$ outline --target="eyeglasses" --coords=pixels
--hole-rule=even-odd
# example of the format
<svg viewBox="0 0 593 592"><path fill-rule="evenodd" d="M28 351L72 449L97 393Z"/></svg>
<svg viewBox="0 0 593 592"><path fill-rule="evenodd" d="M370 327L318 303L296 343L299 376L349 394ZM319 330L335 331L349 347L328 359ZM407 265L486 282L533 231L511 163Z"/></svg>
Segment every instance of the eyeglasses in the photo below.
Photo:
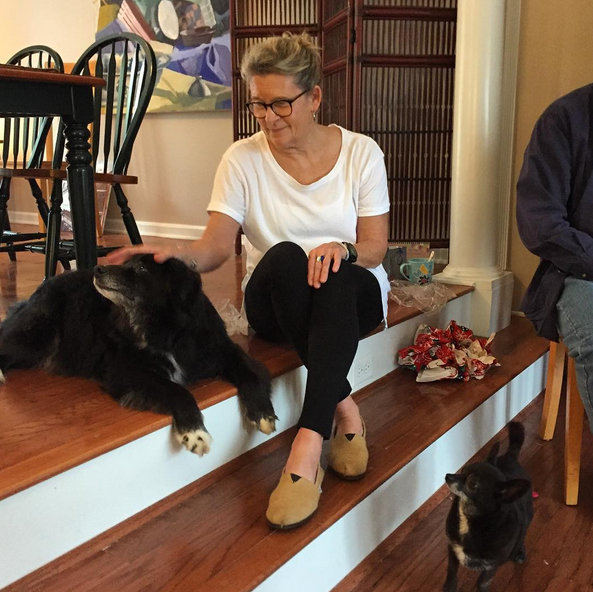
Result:
<svg viewBox="0 0 593 592"><path fill-rule="evenodd" d="M262 119L266 117L267 109L270 108L278 117L287 117L291 115L292 111L292 103L309 91L305 90L297 96L291 100L285 99L277 100L268 104L257 101L253 101L246 103L246 107L254 117Z"/></svg>

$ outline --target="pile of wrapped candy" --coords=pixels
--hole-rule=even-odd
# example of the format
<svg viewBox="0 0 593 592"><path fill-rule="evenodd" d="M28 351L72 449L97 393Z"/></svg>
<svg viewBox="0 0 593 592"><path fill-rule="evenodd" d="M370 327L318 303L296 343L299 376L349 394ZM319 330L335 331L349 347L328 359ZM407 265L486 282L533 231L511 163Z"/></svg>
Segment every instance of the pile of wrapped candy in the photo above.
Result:
<svg viewBox="0 0 593 592"><path fill-rule="evenodd" d="M494 365L499 366L498 362L491 352L491 343L495 334L491 335L488 339L476 337L471 330L458 324L453 319L445 329L434 328L424 324L418 328L413 345L398 350L398 363L402 366L418 371L416 382L430 382L445 379L452 379L468 381L472 376L477 379L482 379L488 369Z"/></svg>

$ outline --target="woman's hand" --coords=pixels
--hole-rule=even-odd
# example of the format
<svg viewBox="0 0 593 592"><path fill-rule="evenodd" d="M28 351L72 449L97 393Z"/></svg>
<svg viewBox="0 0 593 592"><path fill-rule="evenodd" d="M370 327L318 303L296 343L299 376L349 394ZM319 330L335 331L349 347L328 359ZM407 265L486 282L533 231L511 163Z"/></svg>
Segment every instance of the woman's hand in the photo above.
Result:
<svg viewBox="0 0 593 592"><path fill-rule="evenodd" d="M308 263L308 284L315 288L320 288L322 284L326 282L329 274L330 266L334 273L339 270L342 260L346 258L347 252L345 248L341 243L335 242L323 244L310 251Z"/></svg>
<svg viewBox="0 0 593 592"><path fill-rule="evenodd" d="M106 257L108 262L115 265L122 264L135 255L144 254L153 254L155 262L162 263L171 258L177 258L187 263L191 258L191 252L188 245L175 245L171 246L155 245L135 245L121 248L111 252Z"/></svg>

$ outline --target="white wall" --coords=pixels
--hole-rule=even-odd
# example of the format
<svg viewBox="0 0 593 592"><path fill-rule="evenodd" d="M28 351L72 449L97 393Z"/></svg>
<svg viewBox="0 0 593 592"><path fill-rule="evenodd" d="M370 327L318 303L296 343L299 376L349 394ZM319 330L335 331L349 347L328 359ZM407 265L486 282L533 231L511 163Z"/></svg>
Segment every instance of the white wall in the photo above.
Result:
<svg viewBox="0 0 593 592"><path fill-rule="evenodd" d="M199 227L205 225L208 217L206 211L215 171L222 155L232 142L232 117L229 111L183 114L147 114L135 144L129 172L139 177L139 184L125 189L137 221L155 224L181 224ZM49 45L59 52L65 62L73 62L94 40L99 4L99 0L0 0L0 62L4 61L21 48L33 44ZM8 207L17 220L16 212L35 212L34 204L25 182L15 183ZM110 208L110 217L117 215L116 210Z"/></svg>
<svg viewBox="0 0 593 592"><path fill-rule="evenodd" d="M99 6L99 0L17 0L0 0L0 57L3 61L27 45L41 44L53 46L66 62L75 62L79 55L94 40Z"/></svg>

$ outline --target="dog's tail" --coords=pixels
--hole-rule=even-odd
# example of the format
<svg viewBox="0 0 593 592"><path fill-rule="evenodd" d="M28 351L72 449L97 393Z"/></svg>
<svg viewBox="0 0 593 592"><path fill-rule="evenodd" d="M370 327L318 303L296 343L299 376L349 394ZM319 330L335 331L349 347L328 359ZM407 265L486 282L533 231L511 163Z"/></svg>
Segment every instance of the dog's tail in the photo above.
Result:
<svg viewBox="0 0 593 592"><path fill-rule="evenodd" d="M510 422L508 426L509 438L509 445L507 453L508 455L518 459L520 451L523 445L525 437L525 432L523 424L519 422Z"/></svg>

